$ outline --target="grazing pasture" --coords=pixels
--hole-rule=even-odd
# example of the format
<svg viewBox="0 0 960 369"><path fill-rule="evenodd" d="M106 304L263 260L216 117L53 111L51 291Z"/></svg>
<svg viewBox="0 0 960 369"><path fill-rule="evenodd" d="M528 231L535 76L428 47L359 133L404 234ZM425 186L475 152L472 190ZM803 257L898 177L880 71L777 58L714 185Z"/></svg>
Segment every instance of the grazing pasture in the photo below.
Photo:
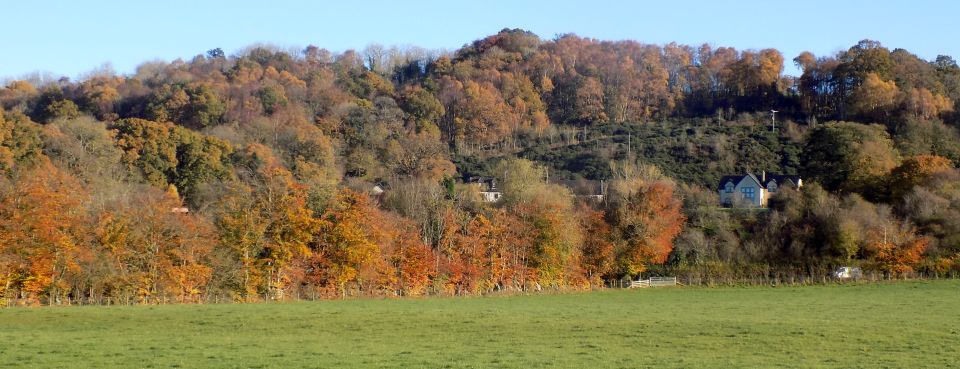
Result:
<svg viewBox="0 0 960 369"><path fill-rule="evenodd" d="M267 368L314 367L530 368L535 367L608 368L653 366L662 367L958 367L960 360L960 280L795 287L702 288L688 287L602 291L572 294L457 298L328 301L285 303L95 307L0 308L0 367L146 367L150 368L237 367Z"/></svg>

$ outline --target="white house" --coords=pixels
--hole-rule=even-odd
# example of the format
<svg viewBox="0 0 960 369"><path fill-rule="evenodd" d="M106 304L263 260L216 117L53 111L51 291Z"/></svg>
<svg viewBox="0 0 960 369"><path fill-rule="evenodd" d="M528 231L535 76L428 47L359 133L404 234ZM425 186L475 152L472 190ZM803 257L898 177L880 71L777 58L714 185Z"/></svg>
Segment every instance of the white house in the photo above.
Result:
<svg viewBox="0 0 960 369"><path fill-rule="evenodd" d="M718 189L721 205L729 207L766 207L768 199L772 196L781 188L788 187L799 188L803 186L802 179L798 176L767 174L763 172L760 178L751 173L738 176L725 176L720 179Z"/></svg>
<svg viewBox="0 0 960 369"><path fill-rule="evenodd" d="M497 186L496 178L490 177L470 177L468 183L472 185L476 186L481 201L488 202L496 202L500 200L502 196L502 193Z"/></svg>

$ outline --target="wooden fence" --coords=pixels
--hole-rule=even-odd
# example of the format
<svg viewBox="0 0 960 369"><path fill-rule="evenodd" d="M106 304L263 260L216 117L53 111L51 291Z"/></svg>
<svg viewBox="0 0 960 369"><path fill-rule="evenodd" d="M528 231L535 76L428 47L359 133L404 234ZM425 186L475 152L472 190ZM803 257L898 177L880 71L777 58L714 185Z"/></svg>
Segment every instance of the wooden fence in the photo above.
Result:
<svg viewBox="0 0 960 369"><path fill-rule="evenodd" d="M651 277L649 280L651 287L670 286L676 286L678 282L677 277Z"/></svg>
<svg viewBox="0 0 960 369"><path fill-rule="evenodd" d="M857 284L888 281L921 280L956 279L960 278L960 274L950 272L942 274L916 272L897 275L893 275L875 272L864 272L860 278L838 278L828 275L813 275L797 273L772 273L767 275L741 276L720 276L705 274L691 273L674 277L652 277L640 280L630 280L626 279L609 281L603 285L607 288L640 288L677 285L686 286L716 287L723 286L795 286L833 284Z"/></svg>
<svg viewBox="0 0 960 369"><path fill-rule="evenodd" d="M630 282L629 288L642 288L653 287L674 286L678 284L678 281L676 277L651 277L645 280L638 280Z"/></svg>
<svg viewBox="0 0 960 369"><path fill-rule="evenodd" d="M633 281L628 279L613 280L590 288L642 288L673 285L710 287L719 286L793 286L835 284L858 284L889 281L908 280L923 280L956 279L960 278L960 273L953 271L942 274L917 272L895 275L873 272L864 272L860 278L836 278L825 273L807 274L803 273L775 272L719 276L708 273L680 273L675 277L650 277L646 279ZM162 296L144 302L133 296L126 296L119 297L102 297L60 301L55 305L125 305L183 303L179 299ZM286 301L329 299L329 295L320 294L316 291L303 291L297 290L288 294ZM48 304L47 300L39 301L0 296L0 308L28 305ZM239 301L229 296L210 294L190 303L235 303ZM559 293L567 288L547 288L542 291L530 289L496 292L490 291L486 293L524 294L535 293ZM454 296L449 293L429 292L430 296ZM263 296L261 302L277 301L269 296ZM373 296L348 295L347 298L377 297Z"/></svg>
<svg viewBox="0 0 960 369"><path fill-rule="evenodd" d="M959 274L953 273L938 274L934 273L920 273L916 272L897 275L875 272L864 272L859 278L838 278L825 274L815 275L788 273L774 273L767 275L741 276L717 276L692 273L680 277L679 281L684 285L697 286L790 286L833 284L850 284L904 280L924 280L955 279L960 278Z"/></svg>

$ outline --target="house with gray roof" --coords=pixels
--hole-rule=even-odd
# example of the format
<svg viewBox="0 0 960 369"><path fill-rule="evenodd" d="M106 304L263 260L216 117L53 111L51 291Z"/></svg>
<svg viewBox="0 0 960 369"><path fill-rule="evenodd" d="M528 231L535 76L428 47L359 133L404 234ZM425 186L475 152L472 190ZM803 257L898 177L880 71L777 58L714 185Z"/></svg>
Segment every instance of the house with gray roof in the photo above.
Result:
<svg viewBox="0 0 960 369"><path fill-rule="evenodd" d="M766 207L768 199L781 189L786 187L799 188L804 184L799 176L789 175L766 174L764 171L759 178L750 172L744 175L724 176L719 182L717 190L719 194L721 205L728 207Z"/></svg>

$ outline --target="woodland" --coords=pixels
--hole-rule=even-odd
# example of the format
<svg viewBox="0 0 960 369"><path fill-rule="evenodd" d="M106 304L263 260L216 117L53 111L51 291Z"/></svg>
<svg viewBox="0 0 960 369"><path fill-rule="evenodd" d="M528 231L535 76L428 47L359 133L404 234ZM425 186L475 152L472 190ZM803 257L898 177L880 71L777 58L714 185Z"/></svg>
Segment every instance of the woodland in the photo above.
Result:
<svg viewBox="0 0 960 369"><path fill-rule="evenodd" d="M569 34L546 40L525 30L506 29L453 51L377 46L335 53L312 45L298 51L258 44L228 56L217 47L189 60L144 63L128 76L101 67L75 80L33 76L5 81L0 89L0 305L184 303L388 296L459 295L600 288L612 281L652 274L738 278L785 275L825 275L835 266L854 265L885 276L926 275L951 276L960 273L960 112L960 67L950 55L930 60L867 39L833 55L784 56L776 49L742 50L726 47L596 40ZM801 175L803 188L779 191L766 210L720 208L716 189L721 176L747 172ZM481 201L469 177L496 177L504 198L492 203ZM608 187L602 202L579 195L560 180L603 181ZM785 62L799 66L801 76L784 75Z"/></svg>

